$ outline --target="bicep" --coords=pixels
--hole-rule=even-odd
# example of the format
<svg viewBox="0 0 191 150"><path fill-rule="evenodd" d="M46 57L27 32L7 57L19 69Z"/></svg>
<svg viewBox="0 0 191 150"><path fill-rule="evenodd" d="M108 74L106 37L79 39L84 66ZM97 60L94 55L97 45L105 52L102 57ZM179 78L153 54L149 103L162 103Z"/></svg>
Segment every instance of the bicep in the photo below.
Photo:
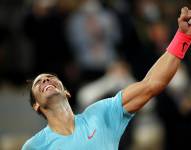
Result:
<svg viewBox="0 0 191 150"><path fill-rule="evenodd" d="M135 83L129 86L122 91L122 104L126 111L130 113L132 113L136 112L143 107L146 102L152 97L152 92L150 86L148 82L143 80L143 81Z"/></svg>

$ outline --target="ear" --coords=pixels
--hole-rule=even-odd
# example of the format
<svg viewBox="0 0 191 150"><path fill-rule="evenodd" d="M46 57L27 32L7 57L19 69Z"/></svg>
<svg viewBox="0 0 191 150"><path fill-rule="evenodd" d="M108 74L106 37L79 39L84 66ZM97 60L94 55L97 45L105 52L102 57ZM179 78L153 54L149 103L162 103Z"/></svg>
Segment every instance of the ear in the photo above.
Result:
<svg viewBox="0 0 191 150"><path fill-rule="evenodd" d="M39 107L40 107L39 103L36 102L33 106L33 109L36 111L38 111Z"/></svg>
<svg viewBox="0 0 191 150"><path fill-rule="evenodd" d="M66 89L65 92L67 98L71 98L71 95L70 94Z"/></svg>

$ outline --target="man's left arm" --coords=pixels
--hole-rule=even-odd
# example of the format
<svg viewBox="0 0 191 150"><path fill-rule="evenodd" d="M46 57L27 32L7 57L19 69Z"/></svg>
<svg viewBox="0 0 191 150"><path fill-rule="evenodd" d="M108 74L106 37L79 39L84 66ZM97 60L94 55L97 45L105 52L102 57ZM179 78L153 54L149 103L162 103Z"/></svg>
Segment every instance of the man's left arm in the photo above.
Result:
<svg viewBox="0 0 191 150"><path fill-rule="evenodd" d="M189 46L191 42L191 27L188 23L188 21L191 17L191 9L190 11L187 7L183 7L181 11L181 14L178 20L179 27L177 33L174 38L173 40L167 49L167 52L164 53L153 66L149 71L143 80L134 84L133 84L126 88L122 91L122 100L123 106L126 110L128 112L133 113L137 111L143 107L145 103L146 103L154 96L155 96L161 92L168 84L176 72L180 64L182 58L184 57L185 51Z"/></svg>

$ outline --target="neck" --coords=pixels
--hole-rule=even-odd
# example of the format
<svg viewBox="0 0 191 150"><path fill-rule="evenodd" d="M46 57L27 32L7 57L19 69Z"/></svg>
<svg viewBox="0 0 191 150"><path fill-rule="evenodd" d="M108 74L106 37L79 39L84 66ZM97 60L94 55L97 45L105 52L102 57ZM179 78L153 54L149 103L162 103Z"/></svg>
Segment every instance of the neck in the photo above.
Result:
<svg viewBox="0 0 191 150"><path fill-rule="evenodd" d="M74 115L68 102L68 100L62 100L54 104L50 104L52 105L46 109L42 110L46 116L48 121L48 123L50 127L54 132L64 135L69 135L73 133L74 132L75 124L74 119Z"/></svg>

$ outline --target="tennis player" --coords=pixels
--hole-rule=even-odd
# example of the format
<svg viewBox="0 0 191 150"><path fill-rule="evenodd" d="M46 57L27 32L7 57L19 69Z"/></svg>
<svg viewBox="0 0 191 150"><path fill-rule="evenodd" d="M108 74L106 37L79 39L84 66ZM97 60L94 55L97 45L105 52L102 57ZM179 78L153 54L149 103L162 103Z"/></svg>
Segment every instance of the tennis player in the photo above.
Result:
<svg viewBox="0 0 191 150"><path fill-rule="evenodd" d="M175 36L165 52L153 66L142 81L133 84L117 93L116 96L99 101L88 107L82 114L76 115L73 113L68 101L70 94L64 87L62 83L57 76L50 74L41 74L36 77L32 84L31 93L31 104L35 111L42 114L48 122L47 126L27 141L23 146L22 150L117 150L118 148L120 139L126 127L136 112L142 108L152 97L160 93L168 84L176 72L183 58L191 43L191 27L188 20L191 18L191 11L186 6L180 10L182 11L178 20L179 27Z"/></svg>

